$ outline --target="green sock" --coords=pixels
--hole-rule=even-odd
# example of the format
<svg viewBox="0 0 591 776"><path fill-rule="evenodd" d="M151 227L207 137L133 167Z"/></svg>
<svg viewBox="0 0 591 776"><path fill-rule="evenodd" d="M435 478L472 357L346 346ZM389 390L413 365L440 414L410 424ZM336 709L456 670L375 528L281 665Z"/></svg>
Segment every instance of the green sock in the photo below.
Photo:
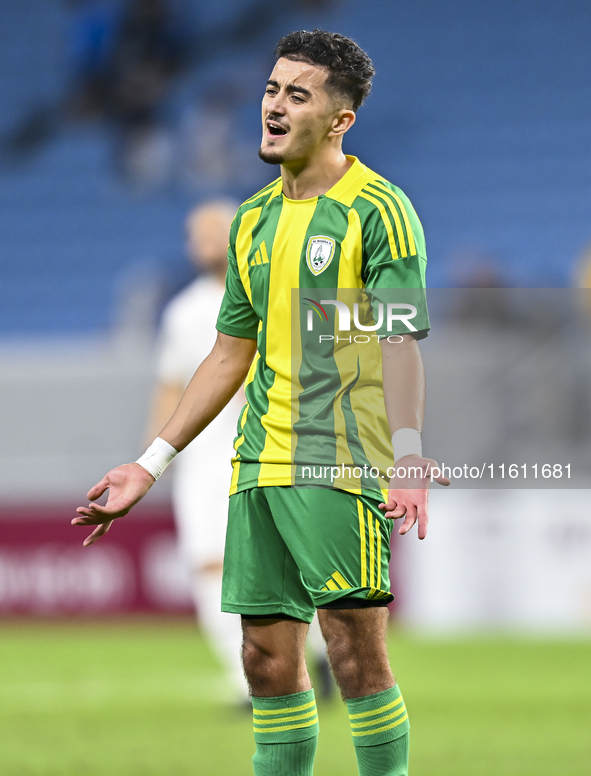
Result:
<svg viewBox="0 0 591 776"><path fill-rule="evenodd" d="M312 776L318 733L318 719L314 691L310 690L289 695L271 698L253 697L253 717L256 751L253 757L254 776Z"/></svg>
<svg viewBox="0 0 591 776"><path fill-rule="evenodd" d="M408 776L409 727L408 716L399 688L396 684L394 687L379 693L347 701L352 733L360 776Z"/></svg>

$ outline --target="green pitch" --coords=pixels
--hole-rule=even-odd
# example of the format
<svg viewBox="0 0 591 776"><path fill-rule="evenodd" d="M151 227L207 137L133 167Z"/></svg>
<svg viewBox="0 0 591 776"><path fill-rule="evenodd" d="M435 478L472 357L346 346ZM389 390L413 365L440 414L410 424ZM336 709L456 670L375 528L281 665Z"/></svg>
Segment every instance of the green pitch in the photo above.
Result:
<svg viewBox="0 0 591 776"><path fill-rule="evenodd" d="M163 622L122 626L96 623L81 625L3 625L0 641L0 775L12 776L250 776L252 745L250 716L226 704L227 690L215 661L193 624ZM411 776L587 776L591 771L591 641L540 642L508 639L430 640L393 632L390 649L411 718ZM356 773L345 711L340 702L320 706L320 737L315 776L352 776Z"/></svg>

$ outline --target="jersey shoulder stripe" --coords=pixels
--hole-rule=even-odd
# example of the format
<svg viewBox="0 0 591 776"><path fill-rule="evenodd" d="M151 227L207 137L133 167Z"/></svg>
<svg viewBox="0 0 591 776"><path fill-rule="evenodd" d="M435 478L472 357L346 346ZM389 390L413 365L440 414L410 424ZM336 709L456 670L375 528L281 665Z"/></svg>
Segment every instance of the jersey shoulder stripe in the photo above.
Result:
<svg viewBox="0 0 591 776"><path fill-rule="evenodd" d="M398 244L398 257L405 258L410 255L414 255L415 251L410 249L411 243L414 249L414 240L408 236L406 222L405 221L401 211L401 207L385 188L380 188L375 184L370 184L363 190L363 194L371 196L373 202L379 202L384 208L395 231L397 246Z"/></svg>
<svg viewBox="0 0 591 776"><path fill-rule="evenodd" d="M400 233L396 227L395 221L387 203L373 191L367 187L364 187L355 200L354 207L359 213L363 227L374 214L377 210L386 232L391 254L394 260L407 256L404 238ZM365 204L369 202L369 206Z"/></svg>
<svg viewBox="0 0 591 776"><path fill-rule="evenodd" d="M234 219L230 232L230 246L235 252L237 259L240 253L238 244L241 240L243 258L248 256L252 240L252 231L259 221L263 211L268 202L282 190L282 178L277 178L267 186L252 197L241 204ZM248 274L248 265L239 259L238 264L243 265L241 274L244 282L244 273ZM250 285L247 280L246 285Z"/></svg>
<svg viewBox="0 0 591 776"><path fill-rule="evenodd" d="M422 224L412 204L406 194L399 188L390 182L381 178L374 184L379 188L391 196L399 207L409 240L411 241L409 246L412 252L419 256L424 260L427 258L424 232Z"/></svg>
<svg viewBox="0 0 591 776"><path fill-rule="evenodd" d="M390 207L398 226L398 218L401 222L401 228L405 237L409 256L416 255L417 251L412 228L407 208L410 204L404 194L396 187L384 180L378 180L369 184L368 188L374 191L393 204L394 208Z"/></svg>
<svg viewBox="0 0 591 776"><path fill-rule="evenodd" d="M393 241L397 248L391 252L394 259L413 257L419 255L426 259L422 226L412 205L404 193L398 188L379 175L373 173L372 177L360 191L352 206L358 211L363 224L367 224L368 219L375 218L376 210L379 214L387 232L390 245Z"/></svg>
<svg viewBox="0 0 591 776"><path fill-rule="evenodd" d="M246 206L253 205L258 202L259 206L261 203L257 201L276 192L272 191L281 183L281 176L273 181L250 198L243 202L239 209L239 211Z"/></svg>

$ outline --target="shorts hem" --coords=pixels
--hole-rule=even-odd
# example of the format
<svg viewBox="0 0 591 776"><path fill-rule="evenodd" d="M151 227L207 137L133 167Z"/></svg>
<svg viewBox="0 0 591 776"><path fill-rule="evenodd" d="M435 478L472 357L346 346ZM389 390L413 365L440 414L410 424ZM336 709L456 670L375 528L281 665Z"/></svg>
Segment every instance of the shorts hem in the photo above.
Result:
<svg viewBox="0 0 591 776"><path fill-rule="evenodd" d="M317 606L318 609L360 609L382 607L387 607L389 602L385 598L381 599L366 599L350 597L342 597L324 603Z"/></svg>
<svg viewBox="0 0 591 776"><path fill-rule="evenodd" d="M314 610L310 611L305 611L292 606L288 606L279 603L273 604L255 605L223 603L221 609L223 612L247 615L250 619L260 614L263 618L271 615L280 614L309 623L311 622L314 616Z"/></svg>
<svg viewBox="0 0 591 776"><path fill-rule="evenodd" d="M338 608L340 603L349 602L348 605L339 608L363 608L374 606L382 606L387 605L394 600L394 596L390 591L380 590L380 596L370 597L372 590L371 588L353 588L347 590L331 592L316 596L315 601L316 608ZM351 602L359 602L358 604Z"/></svg>

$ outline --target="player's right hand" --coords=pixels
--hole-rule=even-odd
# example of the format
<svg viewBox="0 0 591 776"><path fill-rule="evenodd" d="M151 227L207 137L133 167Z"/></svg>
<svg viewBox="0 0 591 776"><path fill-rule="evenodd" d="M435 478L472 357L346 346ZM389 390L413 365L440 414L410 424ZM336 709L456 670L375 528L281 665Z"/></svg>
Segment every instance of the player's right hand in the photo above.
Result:
<svg viewBox="0 0 591 776"><path fill-rule="evenodd" d="M114 519L119 518L127 514L135 504L139 502L155 482L155 478L145 469L137 463L130 463L118 467L108 472L106 476L88 492L87 497L91 502L95 501L109 490L107 503L103 506L94 503L90 503L87 507L78 507L76 511L80 516L73 519L70 524L83 526L96 525L97 527L83 542L84 547L91 545L108 531Z"/></svg>

